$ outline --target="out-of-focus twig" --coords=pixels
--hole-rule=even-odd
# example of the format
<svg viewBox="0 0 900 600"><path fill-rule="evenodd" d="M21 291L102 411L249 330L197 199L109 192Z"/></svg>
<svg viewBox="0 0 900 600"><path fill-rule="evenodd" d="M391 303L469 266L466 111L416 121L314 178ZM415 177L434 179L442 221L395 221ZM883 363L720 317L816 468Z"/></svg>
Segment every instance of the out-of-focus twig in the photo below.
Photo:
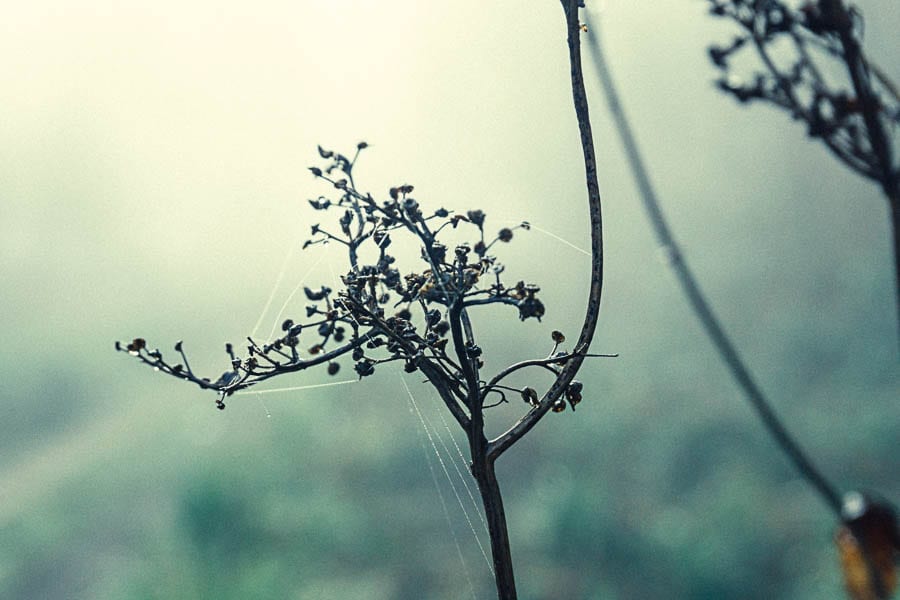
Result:
<svg viewBox="0 0 900 600"><path fill-rule="evenodd" d="M769 433L799 472L838 517L841 510L841 495L807 456L782 423L723 328L705 297L681 252L664 216L651 181L620 100L602 49L597 19L588 22L589 48L617 131L621 140L643 204L653 228L658 242L665 251L680 285L704 329L734 378L745 394Z"/></svg>

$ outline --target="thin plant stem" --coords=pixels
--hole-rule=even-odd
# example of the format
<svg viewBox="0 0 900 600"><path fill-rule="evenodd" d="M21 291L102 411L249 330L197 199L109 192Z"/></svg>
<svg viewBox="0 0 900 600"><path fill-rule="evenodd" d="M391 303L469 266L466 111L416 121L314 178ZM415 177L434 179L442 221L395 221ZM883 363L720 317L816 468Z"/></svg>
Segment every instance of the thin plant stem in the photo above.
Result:
<svg viewBox="0 0 900 600"><path fill-rule="evenodd" d="M589 45L599 78L617 131L620 137L644 207L660 246L666 251L669 262L684 293L708 336L770 435L802 476L814 489L831 510L840 518L842 501L841 495L809 458L780 420L720 323L686 262L665 218L622 105L601 47L598 23L592 22L588 26Z"/></svg>
<svg viewBox="0 0 900 600"><path fill-rule="evenodd" d="M597 175L596 156L583 75L580 45L581 25L578 15L578 9L581 4L578 0L561 0L566 20L573 104L579 128L580 140L584 162L584 181L586 186L591 239L591 266L589 294L581 331L575 345L572 358L568 360L554 382L538 403L509 429L489 444L488 453L493 461L535 426L567 388L575 376L588 352L598 322L602 291L604 262L602 212L601 198Z"/></svg>

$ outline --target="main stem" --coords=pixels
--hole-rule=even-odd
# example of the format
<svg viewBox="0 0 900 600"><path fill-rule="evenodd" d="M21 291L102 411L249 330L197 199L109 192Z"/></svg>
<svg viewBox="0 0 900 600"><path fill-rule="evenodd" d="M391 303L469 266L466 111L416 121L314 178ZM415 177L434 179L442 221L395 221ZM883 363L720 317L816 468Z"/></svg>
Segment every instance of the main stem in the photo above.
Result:
<svg viewBox="0 0 900 600"><path fill-rule="evenodd" d="M486 451L487 443L481 444L482 449L477 456L473 453L472 472L479 488L483 504L490 537L495 580L499 600L515 600L517 596L506 519L500 487L495 473L493 461L487 457ZM485 441L483 434L478 434Z"/></svg>

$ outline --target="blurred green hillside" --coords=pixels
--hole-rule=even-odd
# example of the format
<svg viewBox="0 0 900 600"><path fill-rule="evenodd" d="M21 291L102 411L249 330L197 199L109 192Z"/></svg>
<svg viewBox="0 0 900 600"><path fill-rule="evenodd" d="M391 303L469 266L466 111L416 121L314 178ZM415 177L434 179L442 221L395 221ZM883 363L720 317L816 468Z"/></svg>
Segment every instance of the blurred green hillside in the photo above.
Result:
<svg viewBox="0 0 900 600"><path fill-rule="evenodd" d="M51 0L6 8L0 23L0 299L5 316L0 326L0 599L351 599L491 598L494 584L473 533L409 404L397 371L385 367L362 383L235 398L222 413L202 390L160 377L113 351L113 341L141 336L165 351L183 338L195 369L215 376L225 368L224 342L239 344L253 328L284 263L288 269L259 330L265 336L294 285L330 283L344 267L338 247L313 248L284 260L320 218L305 201L327 193L304 168L316 161L315 144L344 150L363 138L372 145L358 167L357 183L377 195L400 182L413 183L420 203L455 210L484 209L491 227L527 220L538 226L501 248L509 279L537 281L548 309L543 323L519 323L514 312L493 308L473 317L489 370L549 351L551 331L577 332L588 278L588 257L543 231L584 249L588 238L580 155L569 91L562 15L557 3L465 2L260 3L123 5L105 0L70 3ZM658 255L595 82L590 86L604 200L607 266L601 322L593 349L621 356L588 363L583 372L586 398L575 413L551 414L498 464L522 598L623 599L672 598L843 598L831 515L772 445L709 345ZM607 51L676 235L736 343L798 440L841 489L871 489L900 502L897 322L886 204L877 189L841 168L786 117L761 107L740 108L714 90L704 48L731 33L704 14L704 2L605 3ZM900 78L900 14L890 0L860 2L868 17L866 45L893 77ZM418 404L450 449L441 456L454 479L453 460L463 471L433 395L415 376L404 375ZM491 427L501 430L525 409L514 404L491 413ZM321 372L272 383L297 387L332 381ZM484 546L488 542L463 488L454 481ZM301 315L305 302L298 295L283 316ZM353 379L347 362L335 380Z"/></svg>

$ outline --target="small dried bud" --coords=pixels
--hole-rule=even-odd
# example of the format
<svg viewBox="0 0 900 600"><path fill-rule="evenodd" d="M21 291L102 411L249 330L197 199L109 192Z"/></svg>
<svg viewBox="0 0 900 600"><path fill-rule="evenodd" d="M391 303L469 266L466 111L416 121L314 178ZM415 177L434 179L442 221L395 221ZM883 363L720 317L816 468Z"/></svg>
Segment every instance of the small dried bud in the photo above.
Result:
<svg viewBox="0 0 900 600"><path fill-rule="evenodd" d="M563 412L566 408L566 402L562 398L558 398L552 405L552 411L556 413Z"/></svg>
<svg viewBox="0 0 900 600"><path fill-rule="evenodd" d="M517 304L520 320L524 320L528 318L533 317L540 321L541 317L544 315L545 309L542 303L537 299L532 296L520 300Z"/></svg>
<svg viewBox="0 0 900 600"><path fill-rule="evenodd" d="M281 327L282 331L287 331L293 327L295 322L291 319L287 319L283 322Z"/></svg>
<svg viewBox="0 0 900 600"><path fill-rule="evenodd" d="M564 342L566 338L563 333L555 329L551 334L552 339L556 344L560 344Z"/></svg>
<svg viewBox="0 0 900 600"><path fill-rule="evenodd" d="M476 225L480 228L483 226L486 214L480 210L471 210L466 213L469 221Z"/></svg>
<svg viewBox="0 0 900 600"><path fill-rule="evenodd" d="M370 361L366 360L362 360L355 364L354 369L361 379L363 377L368 376L374 373L374 364Z"/></svg>
<svg viewBox="0 0 900 600"><path fill-rule="evenodd" d="M389 234L382 230L378 230L373 233L373 240L379 248L383 249L388 247L391 243L391 239Z"/></svg>
<svg viewBox="0 0 900 600"><path fill-rule="evenodd" d="M573 380L568 386L565 392L566 399L574 411L577 404L579 404L582 400L582 395L583 383L577 380Z"/></svg>
<svg viewBox="0 0 900 600"><path fill-rule="evenodd" d="M427 261L430 255L430 261L432 261L436 264L441 264L445 261L447 249L445 245L437 242L432 244L429 255L425 255L425 249L423 249L423 256Z"/></svg>
<svg viewBox="0 0 900 600"><path fill-rule="evenodd" d="M340 368L339 363L335 362L329 362L327 367L327 371L329 375L334 376L339 372Z"/></svg>
<svg viewBox="0 0 900 600"><path fill-rule="evenodd" d="M317 167L310 167L309 169L312 173L315 177L320 177L324 174L323 173L321 169Z"/></svg>
<svg viewBox="0 0 900 600"><path fill-rule="evenodd" d="M524 401L532 406L536 406L539 402L537 392L533 388L529 387L525 387L520 391L523 401Z"/></svg>
<svg viewBox="0 0 900 600"><path fill-rule="evenodd" d="M513 231L509 228L504 228L499 231L498 236L499 240L506 243L510 242L513 238Z"/></svg>
<svg viewBox="0 0 900 600"><path fill-rule="evenodd" d="M426 323L428 327L433 327L438 324L441 320L441 313L438 309L433 309L426 312Z"/></svg>

